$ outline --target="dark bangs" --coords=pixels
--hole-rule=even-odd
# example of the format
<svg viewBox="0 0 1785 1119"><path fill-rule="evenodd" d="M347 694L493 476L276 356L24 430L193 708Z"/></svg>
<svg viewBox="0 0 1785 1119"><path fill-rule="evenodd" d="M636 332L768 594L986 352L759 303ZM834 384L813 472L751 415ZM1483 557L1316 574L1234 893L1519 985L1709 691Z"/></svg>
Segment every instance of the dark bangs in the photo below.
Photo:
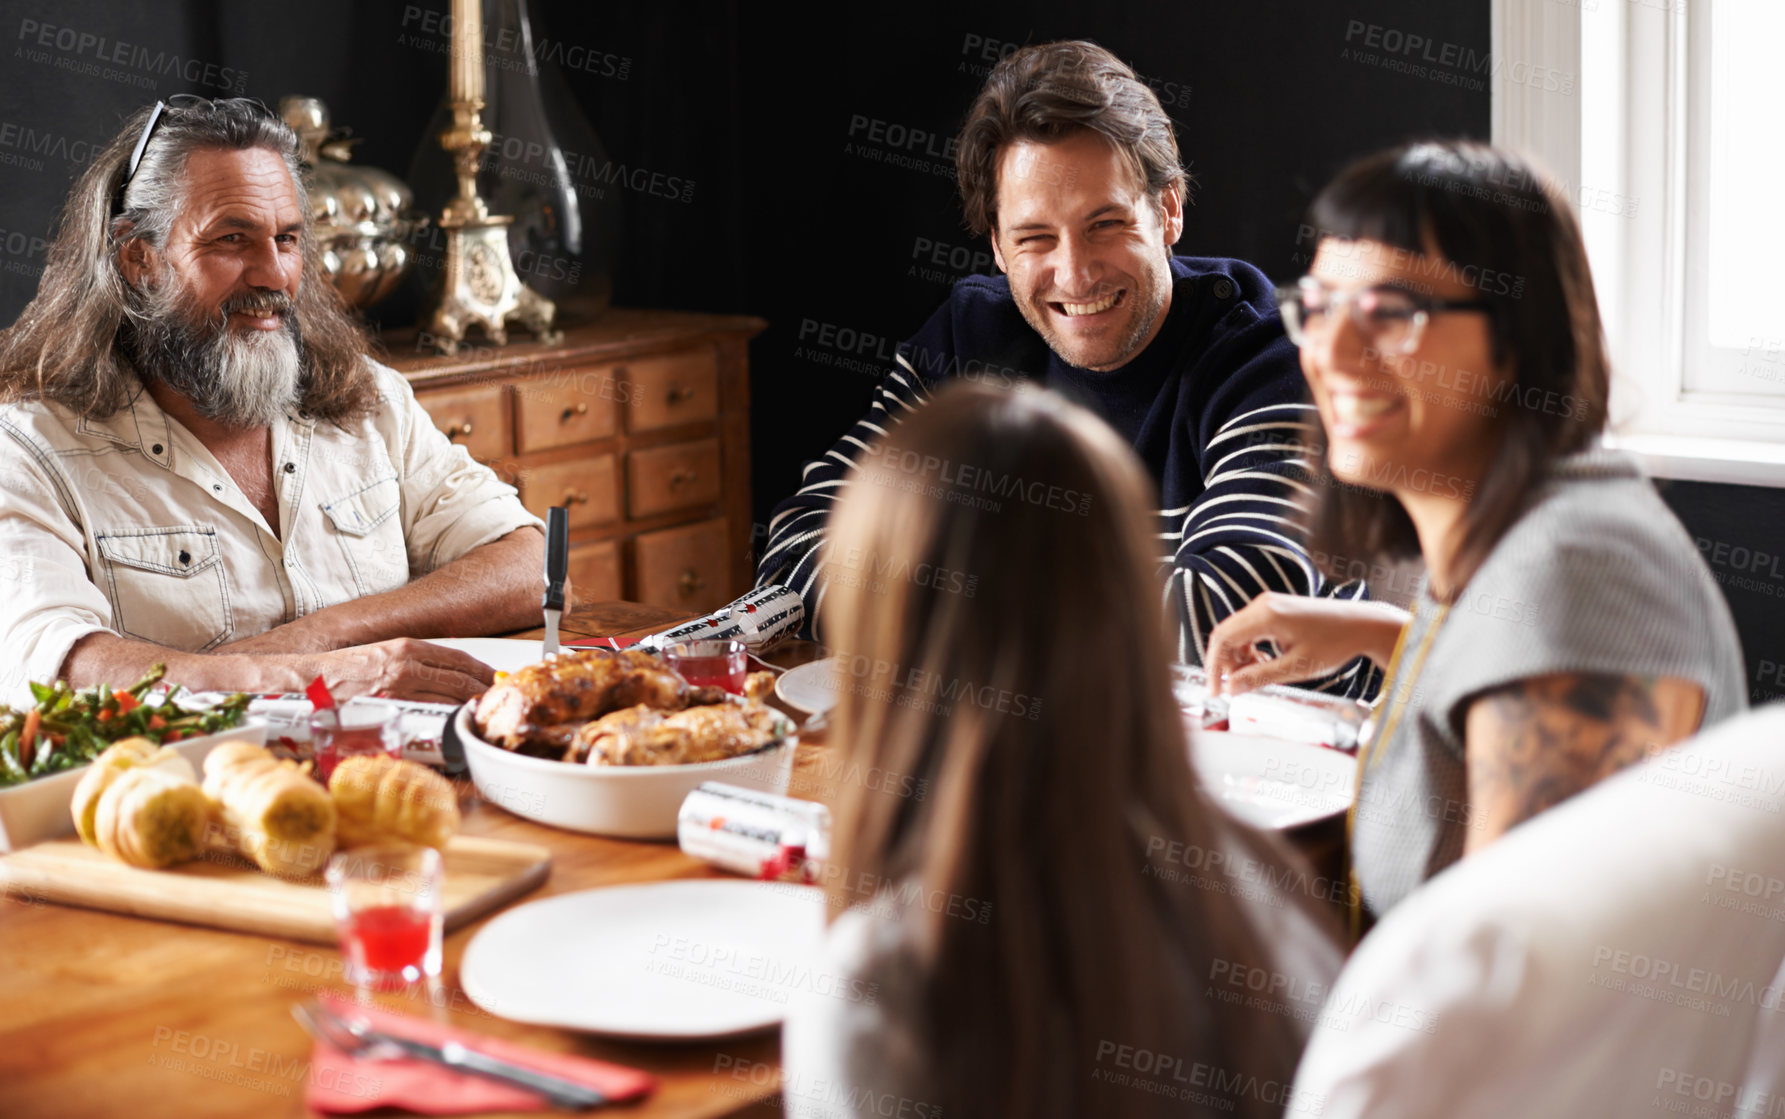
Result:
<svg viewBox="0 0 1785 1119"><path fill-rule="evenodd" d="M1348 240L1370 240L1415 252L1424 252L1423 232L1428 216L1427 190L1408 177L1394 173L1395 151L1375 154L1351 165L1313 200L1307 219L1320 236Z"/></svg>
<svg viewBox="0 0 1785 1119"><path fill-rule="evenodd" d="M1499 394L1493 411L1497 448L1465 512L1455 583L1460 588L1524 509L1555 459L1590 447L1605 425L1609 375L1601 322L1580 230L1566 199L1536 166L1516 155L1475 141L1421 141L1367 156L1349 166L1315 198L1307 219L1318 240L1372 241L1443 261L1442 274L1459 280L1489 303L1492 361L1512 374L1513 384ZM1322 429L1317 469L1319 491L1310 518L1311 543L1329 576L1338 577L1357 560L1402 559L1419 553L1411 521L1392 494L1335 482L1326 465Z"/></svg>

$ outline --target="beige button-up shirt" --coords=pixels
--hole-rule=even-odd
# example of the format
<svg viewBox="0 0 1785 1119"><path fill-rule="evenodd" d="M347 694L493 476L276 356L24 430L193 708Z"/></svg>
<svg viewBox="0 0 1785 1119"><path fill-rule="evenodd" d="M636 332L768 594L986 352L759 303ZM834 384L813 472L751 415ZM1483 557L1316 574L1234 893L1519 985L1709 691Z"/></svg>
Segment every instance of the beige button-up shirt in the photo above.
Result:
<svg viewBox="0 0 1785 1119"><path fill-rule="evenodd" d="M52 681L74 643L90 632L107 631L188 651L207 651L341 602L394 589L538 518L525 511L515 491L438 431L400 374L375 362L379 395L376 412L343 427L294 412L270 430L279 525L277 534L204 445L141 390L129 406L100 421L42 402L0 406L0 650L0 686L16 695L23 680Z"/></svg>

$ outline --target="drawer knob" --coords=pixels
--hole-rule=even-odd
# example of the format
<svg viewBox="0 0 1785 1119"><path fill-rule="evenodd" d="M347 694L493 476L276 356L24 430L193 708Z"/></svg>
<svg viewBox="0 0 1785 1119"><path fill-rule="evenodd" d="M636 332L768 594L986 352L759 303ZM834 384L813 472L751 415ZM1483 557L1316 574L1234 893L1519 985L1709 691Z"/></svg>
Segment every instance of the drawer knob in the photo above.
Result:
<svg viewBox="0 0 1785 1119"><path fill-rule="evenodd" d="M667 401L671 406L685 401L692 400L695 395L695 390L681 385L672 383L668 389Z"/></svg>
<svg viewBox="0 0 1785 1119"><path fill-rule="evenodd" d="M461 422L456 422L448 427L446 433L450 441L462 436L469 437L473 431L473 423L468 420Z"/></svg>
<svg viewBox="0 0 1785 1119"><path fill-rule="evenodd" d="M584 402L578 404L573 407L568 407L564 409L561 415L561 422L568 422L576 417L586 415L589 410L588 403Z"/></svg>
<svg viewBox="0 0 1785 1119"><path fill-rule="evenodd" d="M685 469L678 469L671 474L668 484L673 488L696 481L697 475L696 471Z"/></svg>
<svg viewBox="0 0 1785 1119"><path fill-rule="evenodd" d="M564 496L564 504L567 505L587 503L591 500L587 491L577 490L567 490Z"/></svg>
<svg viewBox="0 0 1785 1119"><path fill-rule="evenodd" d="M689 597L706 586L706 581L695 569L689 568L682 572L678 581L678 585L681 597Z"/></svg>

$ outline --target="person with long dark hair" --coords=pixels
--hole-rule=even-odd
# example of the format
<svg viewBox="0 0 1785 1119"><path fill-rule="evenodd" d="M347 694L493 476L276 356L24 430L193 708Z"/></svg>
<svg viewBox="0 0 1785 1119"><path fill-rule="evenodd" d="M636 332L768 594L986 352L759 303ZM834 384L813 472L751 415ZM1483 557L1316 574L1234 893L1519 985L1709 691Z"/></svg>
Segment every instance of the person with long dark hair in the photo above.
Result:
<svg viewBox="0 0 1785 1119"><path fill-rule="evenodd" d="M1360 159L1317 196L1307 221L1319 238L1308 275L1279 298L1319 415L1317 495L1310 514L1312 550L1329 571L1413 558L1425 564L1410 610L1269 596L1232 616L1211 635L1210 671L1233 691L1301 677L1362 653L1390 666L1373 738L1361 754L1352 861L1364 904L1379 914L1458 858L1615 771L1746 708L1741 650L1727 606L1689 536L1630 457L1603 448L1610 375L1593 285L1579 229L1563 195L1527 160L1487 145L1459 141L1417 143Z"/></svg>
<svg viewBox="0 0 1785 1119"><path fill-rule="evenodd" d="M823 881L837 915L825 959L813 965L825 991L794 1011L785 1029L783 1094L793 1114L1016 1115L1030 1116L1281 1115L1295 1062L1339 961L1337 913L1314 897L1316 880L1279 841L1228 818L1193 780L1185 725L1173 694L1167 618L1157 588L1152 486L1126 441L1087 411L1043 390L952 384L863 454L826 546L827 625L838 652L839 699L829 735L845 778L835 795L836 839Z"/></svg>

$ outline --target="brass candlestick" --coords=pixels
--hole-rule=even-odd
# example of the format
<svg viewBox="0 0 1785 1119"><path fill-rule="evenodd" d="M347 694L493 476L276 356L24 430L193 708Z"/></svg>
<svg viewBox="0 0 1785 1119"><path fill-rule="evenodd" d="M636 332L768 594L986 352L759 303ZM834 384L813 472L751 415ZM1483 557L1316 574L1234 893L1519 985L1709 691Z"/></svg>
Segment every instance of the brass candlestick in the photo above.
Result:
<svg viewBox="0 0 1785 1119"><path fill-rule="evenodd" d="M452 0L450 87L453 125L439 136L442 147L453 155L459 194L448 202L437 224L446 236L445 274L440 300L429 321L433 344L445 354L454 354L470 326L479 325L496 344L505 344L507 323L518 322L545 344L556 344L563 336L552 328L557 307L518 279L510 254L506 231L513 218L489 213L485 201L477 194L476 177L481 157L493 137L480 121L484 100L481 0Z"/></svg>

